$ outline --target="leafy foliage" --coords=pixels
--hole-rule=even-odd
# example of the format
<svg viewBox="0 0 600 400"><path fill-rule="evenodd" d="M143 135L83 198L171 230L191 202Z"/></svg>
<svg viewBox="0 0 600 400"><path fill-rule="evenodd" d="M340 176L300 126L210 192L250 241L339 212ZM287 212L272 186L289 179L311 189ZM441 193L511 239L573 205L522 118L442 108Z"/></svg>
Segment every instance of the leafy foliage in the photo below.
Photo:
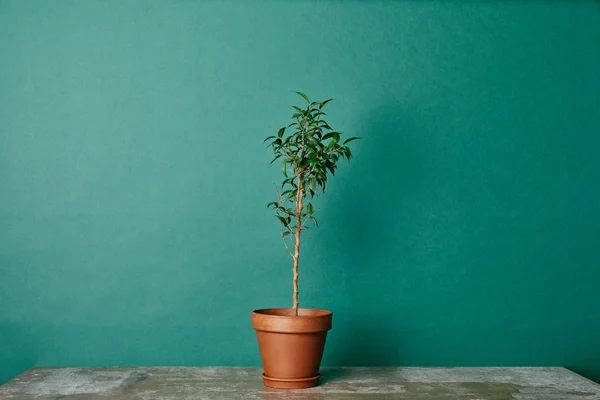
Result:
<svg viewBox="0 0 600 400"><path fill-rule="evenodd" d="M315 101L311 102L307 96L300 92L295 92L305 100L304 107L292 106L294 110L292 117L293 122L286 127L279 129L276 135L267 137L265 141L273 149L275 156L271 162L281 160L284 179L281 185L281 192L278 191L278 201L271 202L266 206L274 208L277 217L282 225L282 236L287 247L285 237L292 236L299 240L299 235L301 231L308 228L310 223L318 224L315 214L317 209L313 207L312 201L320 188L325 193L327 186L328 174L334 175L340 159L351 159L352 153L348 143L360 138L352 137L342 141L342 133L333 130L326 120L325 107L332 99L319 102ZM288 252L293 256L288 247Z"/></svg>

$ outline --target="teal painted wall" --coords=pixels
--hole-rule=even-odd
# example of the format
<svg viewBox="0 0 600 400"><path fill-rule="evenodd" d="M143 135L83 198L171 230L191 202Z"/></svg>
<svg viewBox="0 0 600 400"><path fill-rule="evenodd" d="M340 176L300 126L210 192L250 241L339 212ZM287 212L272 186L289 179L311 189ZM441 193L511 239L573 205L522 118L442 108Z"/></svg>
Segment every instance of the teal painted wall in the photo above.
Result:
<svg viewBox="0 0 600 400"><path fill-rule="evenodd" d="M259 359L248 312L254 308L291 305L291 263L279 239L277 222L264 205L275 198L273 184L281 178L261 140L287 122L297 89L317 99L336 97L330 108L330 123L339 130L366 138L354 145L355 159L340 167L320 205L320 229L306 232L301 263L301 305L332 309L336 316L323 363L335 365L563 365L600 381L600 201L600 3L592 1L252 1L0 1L0 382L34 365L258 365Z"/></svg>

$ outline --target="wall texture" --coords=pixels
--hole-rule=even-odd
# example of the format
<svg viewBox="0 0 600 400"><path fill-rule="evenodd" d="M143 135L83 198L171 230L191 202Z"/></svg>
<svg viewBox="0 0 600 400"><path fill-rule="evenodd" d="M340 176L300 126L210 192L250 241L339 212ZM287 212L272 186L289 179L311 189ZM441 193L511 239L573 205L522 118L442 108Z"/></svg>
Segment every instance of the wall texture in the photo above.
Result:
<svg viewBox="0 0 600 400"><path fill-rule="evenodd" d="M365 137L355 145L355 159L340 168L320 204L320 229L306 232L301 263L301 305L333 309L335 316L324 361L327 365L563 365L600 381L600 200L600 3L593 1L131 1L0 1L0 382L34 365L258 365L259 359L248 312L254 308L291 305L291 263L279 239L277 221L264 205L275 198L273 184L280 176L261 140L287 122L298 89L319 100L335 96L329 112L331 125L346 133Z"/></svg>

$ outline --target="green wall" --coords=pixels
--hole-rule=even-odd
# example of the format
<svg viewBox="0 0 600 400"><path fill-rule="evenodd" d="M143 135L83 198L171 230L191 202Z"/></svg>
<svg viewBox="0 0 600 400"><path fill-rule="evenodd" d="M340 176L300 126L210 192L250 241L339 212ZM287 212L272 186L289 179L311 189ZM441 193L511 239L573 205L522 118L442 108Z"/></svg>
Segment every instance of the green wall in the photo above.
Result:
<svg viewBox="0 0 600 400"><path fill-rule="evenodd" d="M355 159L341 167L320 203L320 229L306 232L301 263L301 305L333 309L335 317L323 363L331 365L562 365L600 381L600 201L600 3L593 1L123 1L0 1L0 382L34 365L258 365L259 359L249 313L255 308L291 305L291 263L280 241L277 221L264 205L275 198L273 184L281 178L261 140L287 122L297 89L318 100L333 96L329 122L344 133L365 137L354 146Z"/></svg>

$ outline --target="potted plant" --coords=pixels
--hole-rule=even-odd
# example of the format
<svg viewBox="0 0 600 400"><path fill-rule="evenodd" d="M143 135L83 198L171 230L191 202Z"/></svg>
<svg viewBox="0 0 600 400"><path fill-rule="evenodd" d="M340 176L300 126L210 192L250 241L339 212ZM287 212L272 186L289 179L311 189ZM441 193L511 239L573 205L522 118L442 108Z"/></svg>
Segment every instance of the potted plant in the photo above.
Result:
<svg viewBox="0 0 600 400"><path fill-rule="evenodd" d="M319 189L325 193L329 173L333 175L341 158L351 159L352 154L348 143L359 138L353 137L341 141L342 134L334 131L325 120L324 108L332 99L312 103L304 93L295 92L306 101L304 107L294 106L293 122L279 130L276 136L269 136L265 140L275 153L274 161L281 160L284 179L277 199L266 206L273 209L281 225L281 238L293 262L293 304L291 308L273 308L252 311L252 326L256 330L264 371L262 375L265 385L278 388L304 388L316 386L319 380L319 369L327 333L332 325L332 312L318 309L299 308L298 287L301 235L312 223L318 226L315 216L316 210L312 202Z"/></svg>

